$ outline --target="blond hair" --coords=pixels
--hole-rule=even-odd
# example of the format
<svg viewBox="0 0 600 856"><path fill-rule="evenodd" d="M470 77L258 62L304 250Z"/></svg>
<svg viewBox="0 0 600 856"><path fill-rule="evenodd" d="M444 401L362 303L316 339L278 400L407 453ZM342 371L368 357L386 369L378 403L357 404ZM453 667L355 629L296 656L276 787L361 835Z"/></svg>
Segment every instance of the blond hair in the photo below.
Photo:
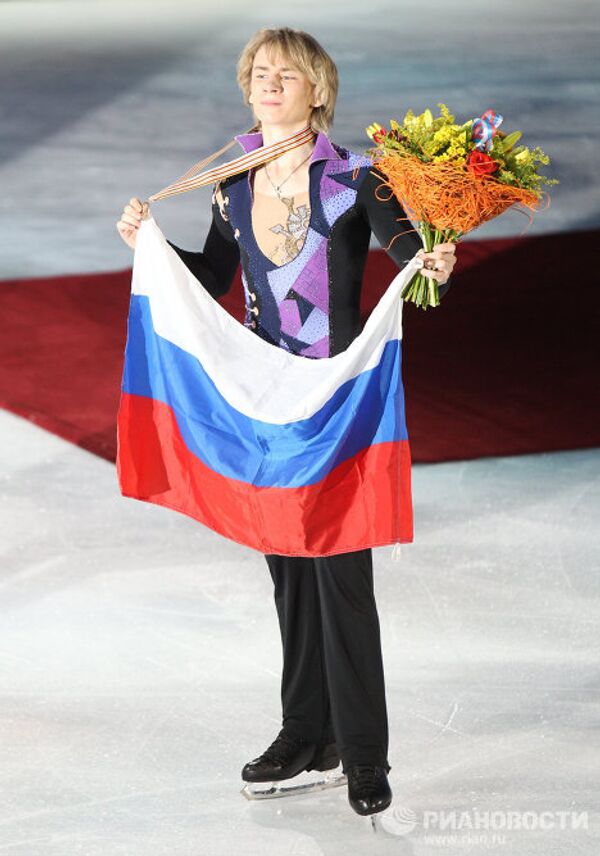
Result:
<svg viewBox="0 0 600 856"><path fill-rule="evenodd" d="M316 133L320 131L327 132L333 121L338 88L338 73L335 63L314 37L304 31L285 27L279 28L262 28L255 33L242 50L237 63L237 80L243 94L245 104L250 106L249 101L253 62L257 51L264 45L270 61L279 51L285 59L291 61L315 86L314 94L315 100L321 102L321 106L313 108L310 117L310 125ZM260 128L260 120L257 120L255 128Z"/></svg>

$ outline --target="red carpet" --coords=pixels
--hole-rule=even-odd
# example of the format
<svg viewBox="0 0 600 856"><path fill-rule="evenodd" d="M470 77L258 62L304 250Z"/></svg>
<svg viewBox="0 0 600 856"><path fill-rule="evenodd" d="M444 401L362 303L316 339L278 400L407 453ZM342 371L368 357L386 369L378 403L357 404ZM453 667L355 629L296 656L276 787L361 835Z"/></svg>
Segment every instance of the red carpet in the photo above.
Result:
<svg viewBox="0 0 600 856"><path fill-rule="evenodd" d="M600 372L599 329L600 287L592 250L599 238L598 230L549 236L473 241L459 245L452 289L439 307L424 312L406 304L404 314L404 373L407 417L413 461L427 462L600 446L598 379ZM116 455L115 428L125 341L131 270L109 273L0 282L0 307L4 321L0 370L0 405L79 445L112 461ZM395 265L382 250L370 253L362 306L366 316L396 272ZM241 285L238 280L222 304L240 320L243 316Z"/></svg>

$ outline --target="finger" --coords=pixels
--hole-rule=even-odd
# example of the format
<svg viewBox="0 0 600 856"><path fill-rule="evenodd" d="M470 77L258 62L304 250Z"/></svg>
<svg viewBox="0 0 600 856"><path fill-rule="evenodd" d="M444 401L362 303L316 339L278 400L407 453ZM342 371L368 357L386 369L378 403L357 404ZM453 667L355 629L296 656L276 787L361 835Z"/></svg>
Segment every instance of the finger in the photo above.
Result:
<svg viewBox="0 0 600 856"><path fill-rule="evenodd" d="M430 259L438 270L447 271L454 262L445 255L443 255L432 253L423 253L421 257L425 262ZM430 270L432 268L426 268Z"/></svg>
<svg viewBox="0 0 600 856"><path fill-rule="evenodd" d="M451 242L447 242L443 243L438 243L434 245L434 249L440 249L448 251L455 251L456 247L456 244Z"/></svg>
<svg viewBox="0 0 600 856"><path fill-rule="evenodd" d="M444 277L449 278L456 263L456 258L445 258L433 257L433 262L434 260L436 270L423 267L420 272L428 274L431 273L433 278L438 278L434 275L439 274ZM432 257L432 254L425 254L425 259L427 256Z"/></svg>
<svg viewBox="0 0 600 856"><path fill-rule="evenodd" d="M442 271L434 271L423 268L420 272L423 275L428 278L434 279L439 284L444 284L449 278L448 274Z"/></svg>
<svg viewBox="0 0 600 856"><path fill-rule="evenodd" d="M127 224L123 224L117 221L116 226L117 230L120 235L125 238L129 238L136 234L136 230Z"/></svg>
<svg viewBox="0 0 600 856"><path fill-rule="evenodd" d="M429 259L433 260L438 266L441 261L447 263L452 261L455 257L453 253L446 252L442 252L435 250L431 252L426 252L419 250L416 255L424 260Z"/></svg>
<svg viewBox="0 0 600 856"><path fill-rule="evenodd" d="M142 204L140 200L136 197L132 197L130 200L130 205L131 205L136 209L134 210L141 211L142 209Z"/></svg>
<svg viewBox="0 0 600 856"><path fill-rule="evenodd" d="M124 209L124 212L126 212L131 215L136 217L141 220L142 213L132 206L130 205L126 205Z"/></svg>
<svg viewBox="0 0 600 856"><path fill-rule="evenodd" d="M124 222L129 223L137 228L138 228L140 224L140 220L138 216L129 214L122 214L121 218Z"/></svg>

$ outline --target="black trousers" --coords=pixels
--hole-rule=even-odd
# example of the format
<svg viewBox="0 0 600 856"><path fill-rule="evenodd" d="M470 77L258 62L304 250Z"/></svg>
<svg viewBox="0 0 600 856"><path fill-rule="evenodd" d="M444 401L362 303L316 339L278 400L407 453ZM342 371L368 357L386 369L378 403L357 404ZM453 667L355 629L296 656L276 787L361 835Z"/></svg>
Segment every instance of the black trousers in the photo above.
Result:
<svg viewBox="0 0 600 856"><path fill-rule="evenodd" d="M367 763L382 765L388 772L388 726L379 621L373 587L372 550L368 548L354 552L314 558L282 556L268 553L265 557L274 583L274 595L283 646L283 667L281 684L282 724L288 732L316 743L336 742L344 773L350 764Z"/></svg>

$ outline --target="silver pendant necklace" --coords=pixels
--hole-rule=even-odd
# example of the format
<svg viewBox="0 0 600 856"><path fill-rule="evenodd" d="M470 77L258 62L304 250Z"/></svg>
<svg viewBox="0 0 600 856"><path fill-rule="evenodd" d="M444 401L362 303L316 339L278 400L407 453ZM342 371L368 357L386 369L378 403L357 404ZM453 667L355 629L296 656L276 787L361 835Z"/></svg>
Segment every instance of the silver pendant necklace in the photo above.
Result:
<svg viewBox="0 0 600 856"><path fill-rule="evenodd" d="M280 193L280 189L289 179L299 167L303 165L306 161L311 156L312 152L310 152L305 159L296 166L292 171L279 185L275 185L269 176L266 163L264 164L265 169L265 173L270 183L274 189L280 201L284 200Z"/></svg>

